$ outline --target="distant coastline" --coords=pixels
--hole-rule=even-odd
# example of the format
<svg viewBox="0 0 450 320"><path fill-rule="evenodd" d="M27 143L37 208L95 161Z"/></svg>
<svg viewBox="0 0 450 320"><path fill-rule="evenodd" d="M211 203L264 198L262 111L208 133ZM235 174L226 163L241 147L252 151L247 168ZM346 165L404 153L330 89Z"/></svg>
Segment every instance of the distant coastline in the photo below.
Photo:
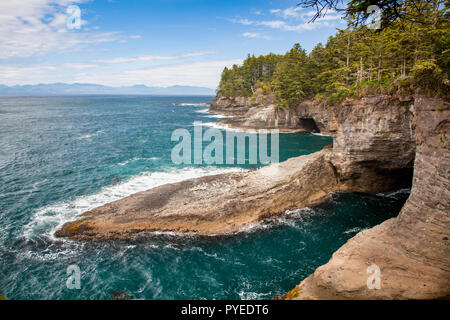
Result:
<svg viewBox="0 0 450 320"><path fill-rule="evenodd" d="M101 85L97 84L77 83L72 84L60 83L54 83L50 84L22 85L8 86L0 84L0 95L85 95L147 95L164 96L169 95L188 96L192 95L209 96L215 96L215 90L207 87L187 86L176 85L167 87L152 87L144 85L139 85L115 87Z"/></svg>

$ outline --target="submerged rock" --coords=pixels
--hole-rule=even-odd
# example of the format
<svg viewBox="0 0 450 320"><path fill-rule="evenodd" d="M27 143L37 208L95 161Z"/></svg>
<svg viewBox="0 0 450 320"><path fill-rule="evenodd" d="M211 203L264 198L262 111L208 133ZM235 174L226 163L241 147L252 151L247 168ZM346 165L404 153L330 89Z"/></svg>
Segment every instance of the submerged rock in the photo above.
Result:
<svg viewBox="0 0 450 320"><path fill-rule="evenodd" d="M128 294L118 290L115 290L112 295L111 294L110 300L132 300L132 299L131 295Z"/></svg>

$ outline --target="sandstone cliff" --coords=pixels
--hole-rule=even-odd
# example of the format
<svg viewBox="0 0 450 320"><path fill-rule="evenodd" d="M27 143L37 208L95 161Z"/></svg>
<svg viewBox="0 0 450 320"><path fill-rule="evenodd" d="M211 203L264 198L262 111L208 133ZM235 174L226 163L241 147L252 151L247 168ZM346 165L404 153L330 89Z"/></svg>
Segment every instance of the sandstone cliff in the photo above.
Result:
<svg viewBox="0 0 450 320"><path fill-rule="evenodd" d="M217 95L212 102L209 112L222 114L228 116L234 116L230 119L227 119L220 122L222 125L244 129L278 129L281 131L319 131L306 125L302 125L302 122L297 115L296 110L290 110L278 109L273 102L273 97L270 96L254 100L251 98L238 97L232 98Z"/></svg>
<svg viewBox="0 0 450 320"><path fill-rule="evenodd" d="M412 169L414 166L414 180L411 195L398 217L373 228L359 233L333 255L332 259L284 297L290 299L421 299L448 298L450 294L450 252L449 248L450 212L450 122L449 105L441 100L424 98L420 96L408 98L373 96L358 100L347 100L335 107L306 100L294 110L287 112L265 105L248 109L247 114L266 113L265 123L255 123L261 127L275 127L280 123L301 128L301 119L312 119L320 131L334 136L333 152L329 154L329 160L333 167L341 190L369 192L398 188L410 183ZM366 269L375 263L380 269L381 289L369 289L366 282L369 276ZM235 126L252 126L252 118L259 118L254 115L234 122Z"/></svg>
<svg viewBox="0 0 450 320"><path fill-rule="evenodd" d="M414 178L411 194L398 217L389 220L369 230L363 231L351 239L334 254L328 263L320 267L311 275L285 296L290 299L425 299L450 298L450 247L449 243L450 213L450 109L448 104L442 101L417 97L411 108L415 115L410 127L414 128L416 145L414 168ZM367 282L368 277L367 268L374 264L380 268L380 289L369 289ZM403 148L399 145L399 153L391 148L385 158L407 164L409 158L404 156L410 152L410 148ZM336 159L342 158L344 148L337 147ZM391 167L394 163L387 161L383 166ZM350 157L358 162L359 157Z"/></svg>
<svg viewBox="0 0 450 320"><path fill-rule="evenodd" d="M239 108L239 114L220 123L244 129L269 129L276 128L280 129L318 132L334 135L333 152L330 159L336 170L342 190L366 192L378 192L407 186L411 184L415 148L414 131L412 127L413 111L413 98L405 100L389 96L378 95L359 99L349 99L336 106L327 106L323 103L316 103L312 101L304 101L295 109L291 110L277 109L271 102L252 106L248 103L249 99L216 97L212 104L211 112L226 113L227 108Z"/></svg>

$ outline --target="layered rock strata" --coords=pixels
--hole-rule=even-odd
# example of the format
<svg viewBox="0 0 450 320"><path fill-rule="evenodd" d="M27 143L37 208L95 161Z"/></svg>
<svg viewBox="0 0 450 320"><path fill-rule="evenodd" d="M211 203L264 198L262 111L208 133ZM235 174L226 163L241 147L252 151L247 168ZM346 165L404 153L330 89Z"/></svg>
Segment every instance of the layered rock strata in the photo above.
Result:
<svg viewBox="0 0 450 320"><path fill-rule="evenodd" d="M351 239L334 254L328 263L320 267L284 297L290 299L448 299L450 295L450 113L449 104L439 100L418 97L413 105L414 116L412 126L415 130L416 144L413 185L410 196L397 218L390 219L373 228L359 233ZM367 269L374 264L379 271L379 288L372 285L374 269ZM402 152L392 154L394 158L402 159Z"/></svg>

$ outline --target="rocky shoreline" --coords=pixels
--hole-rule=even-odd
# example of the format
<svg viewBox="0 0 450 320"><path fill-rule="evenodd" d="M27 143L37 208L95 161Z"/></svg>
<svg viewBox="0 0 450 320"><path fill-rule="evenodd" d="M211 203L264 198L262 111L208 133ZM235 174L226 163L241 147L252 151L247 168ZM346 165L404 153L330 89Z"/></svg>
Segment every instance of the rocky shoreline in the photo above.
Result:
<svg viewBox="0 0 450 320"><path fill-rule="evenodd" d="M416 148L414 166L414 175L411 194L401 211L398 217L390 219L373 228L359 233L351 239L334 254L328 263L320 267L284 297L291 299L448 299L450 295L450 247L449 243L450 223L450 145L449 141L450 127L450 109L448 103L439 100L416 97L413 106L414 117L410 127L414 130ZM369 290L366 284L368 267L374 264L380 268L380 288Z"/></svg>
<svg viewBox="0 0 450 320"><path fill-rule="evenodd" d="M198 235L220 235L238 231L251 226L266 218L282 213L286 210L312 205L326 198L329 192L338 189L337 182L333 169L326 160L330 153L330 148L307 156L293 158L279 164L273 164L257 170L208 176L165 185L135 194L84 213L82 219L68 223L56 232L56 236L77 239L96 239L129 238L142 232L159 231L167 231L185 233L194 233Z"/></svg>
<svg viewBox="0 0 450 320"><path fill-rule="evenodd" d="M395 97L378 95L359 99L347 100L335 107L307 100L292 111L275 108L270 98L256 103L247 98L229 98L216 96L209 111L233 117L220 124L242 129L278 129L282 131L311 131L332 135L334 139L333 147L308 155L294 158L253 171L224 174L199 178L166 185L132 195L82 214L78 220L66 224L54 235L76 239L98 239L127 238L150 231L169 231L213 235L235 232L290 209L313 205L322 201L333 191L382 192L410 185L414 173L411 195L399 216L371 229L359 233L336 252L328 263L320 268L284 297L288 299L386 299L445 298L450 296L450 253L448 240L450 227L450 145L450 108L448 103L438 99L428 99L421 96L411 97ZM380 267L382 290L371 290L366 287L367 267L374 263Z"/></svg>

